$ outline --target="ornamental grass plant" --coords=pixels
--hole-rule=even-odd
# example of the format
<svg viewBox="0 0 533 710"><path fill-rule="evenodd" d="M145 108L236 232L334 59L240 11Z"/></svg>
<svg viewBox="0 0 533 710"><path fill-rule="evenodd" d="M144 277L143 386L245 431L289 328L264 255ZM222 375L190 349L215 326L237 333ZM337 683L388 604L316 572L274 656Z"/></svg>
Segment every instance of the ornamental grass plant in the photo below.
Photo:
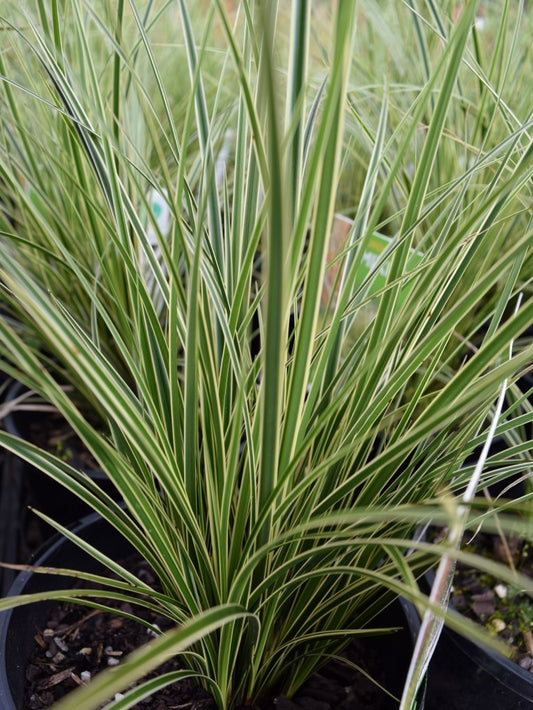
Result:
<svg viewBox="0 0 533 710"><path fill-rule="evenodd" d="M422 47L431 46L421 84L398 102L398 89L379 76L364 113L357 97L357 3L268 2L206 3L198 16L189 2L96 4L83 0L38 0L36 15L7 3L2 27L10 42L0 57L2 181L6 184L0 275L6 317L0 320L1 368L59 409L120 493L124 508L105 495L90 479L47 451L0 431L1 446L34 464L84 500L134 546L155 571L163 591L158 592L94 548L88 550L119 578L100 578L110 597L155 606L177 626L61 703L62 708L126 707L178 678L169 672L143 684L142 678L171 654L182 654L187 673L206 686L222 710L282 692L289 696L332 655L339 654L353 636L373 628L374 616L400 594L440 619L446 591L428 601L418 589L417 576L446 552L451 560L462 555L453 536L439 547L415 538L415 529L432 521L456 531L467 524L531 532L527 494L511 516L480 495L484 488L526 464L530 447L522 432L532 416L515 401L501 413L494 403L533 358L531 343L515 351L511 344L533 320L526 267L531 261L531 116L507 108L495 70L489 72L476 54L474 25L477 2L449 3L450 13L438 13L433 2L405 4L404 12L420 33ZM334 210L347 208L340 177L362 134L366 148L359 157L360 189L349 211L353 221L344 247L327 263ZM498 109L498 131L488 143L481 129L456 119L465 106L465 87L474 84L486 95L486 116ZM517 434L506 461L485 469L463 467L467 458L495 433ZM471 357L458 358L452 343L469 317L472 330L489 320L487 335ZM410 708L431 648L424 645L400 707ZM376 230L388 231L391 243L369 264L367 255ZM156 28L163 26L179 50L160 59ZM468 160L450 163L450 125ZM337 273L330 302L322 304L324 278ZM84 601L75 587L42 596ZM169 216L164 225L151 208L154 193ZM0 609L36 600L29 596L1 600ZM484 634L465 621L460 627L478 638ZM322 20L320 38L313 36L317 16ZM477 565L494 570L498 565L479 559ZM495 62L505 63L509 55L502 49ZM55 523L64 536L88 547Z"/></svg>

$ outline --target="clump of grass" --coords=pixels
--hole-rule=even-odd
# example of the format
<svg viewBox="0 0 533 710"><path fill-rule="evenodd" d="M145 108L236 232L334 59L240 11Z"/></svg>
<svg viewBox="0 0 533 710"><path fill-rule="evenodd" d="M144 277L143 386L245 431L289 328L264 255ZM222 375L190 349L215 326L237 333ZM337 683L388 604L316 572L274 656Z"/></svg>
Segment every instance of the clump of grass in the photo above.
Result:
<svg viewBox="0 0 533 710"><path fill-rule="evenodd" d="M217 0L196 23L185 0L178 1L180 36L187 60L178 67L190 83L179 121L174 114L173 88L153 49L151 16L131 0L102 15L84 0L38 5L39 22L15 33L26 52L3 56L3 177L13 196L15 228L3 222L2 296L13 320L0 320L2 366L62 412L125 500L124 509L52 455L0 432L2 446L29 460L85 500L131 542L157 573L164 592L156 593L93 547L88 551L119 575L121 582L104 581L111 593L153 604L177 625L109 676L103 675L61 707L94 708L157 666L170 653L183 653L188 673L207 686L221 709L256 700L281 689L289 695L330 656L341 651L351 636L371 627L376 613L400 593L426 605L415 578L441 549L411 540L416 524L473 517L457 513L457 498L468 483L461 464L484 438L496 395L506 378L514 379L533 353L530 345L510 356L508 346L533 318L531 297L504 321L530 249L531 226L509 241L517 210L526 204L531 176L529 122L510 125L490 149L473 150L474 163L434 185L435 167L449 158L448 122L462 99L456 88L467 70L492 94L497 90L470 54L475 2L435 45L431 68L400 121L393 121L396 97L385 88L368 124L353 97L354 2L337 3L320 83L310 66L311 4L292 3L287 47L275 48L283 4L242 2L236 16ZM336 300L321 309L331 227L338 199L343 152L357 144L362 128L368 152L351 228L337 258ZM491 301L489 333L477 352L453 371L447 349L457 329L502 283L500 295ZM360 279L364 255L387 210L392 210L389 246ZM233 167L220 175L215 162L228 127L234 131ZM168 232L151 212L148 194L155 189L168 209ZM213 47L220 52L220 32L225 46L218 87L211 101ZM238 77L229 110L223 84L223 77ZM519 427L512 411L504 415L502 429ZM152 691L176 679L165 674L149 685ZM103 427L93 427L84 407L97 412ZM2 600L0 608L30 602L30 598ZM253 328L258 329L257 352L249 348ZM128 707L140 687L114 706ZM436 28L421 26L433 43ZM421 260L413 267L412 249L420 250ZM63 590L55 596L77 597L77 591ZM360 325L370 306L375 316Z"/></svg>

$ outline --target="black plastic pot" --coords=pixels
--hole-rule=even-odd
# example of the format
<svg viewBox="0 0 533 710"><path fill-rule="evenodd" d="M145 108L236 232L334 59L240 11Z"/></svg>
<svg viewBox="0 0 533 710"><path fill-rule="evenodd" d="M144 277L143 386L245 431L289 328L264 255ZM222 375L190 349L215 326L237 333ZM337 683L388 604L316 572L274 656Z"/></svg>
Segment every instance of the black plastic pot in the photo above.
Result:
<svg viewBox="0 0 533 710"><path fill-rule="evenodd" d="M463 710L525 710L533 708L533 675L524 670L508 659L472 642L448 629L444 629L438 644L435 655L430 665L428 676L428 709Z"/></svg>
<svg viewBox="0 0 533 710"><path fill-rule="evenodd" d="M21 480L14 458L6 455L1 459L0 496L0 561L10 564L19 563L19 527L21 516ZM7 568L0 568L0 595L4 595L12 584L16 572Z"/></svg>
<svg viewBox="0 0 533 710"><path fill-rule="evenodd" d="M502 655L445 627L442 632L436 651L430 665L428 675L428 707L432 709L459 710L525 710L533 707L533 675ZM433 582L434 574L430 572L424 579L424 587L429 588Z"/></svg>
<svg viewBox="0 0 533 710"><path fill-rule="evenodd" d="M42 602L37 604L16 608L0 614L0 710L22 710L25 690L25 670L33 648L35 629L45 625L54 602ZM392 605L377 622L403 629L387 637L377 637L372 640L378 650L382 649L384 662L392 674L390 687L393 692L400 693L419 625L419 620L413 606L403 599ZM75 533L114 559L120 559L132 552L129 543L114 533L110 534L109 526L99 516L92 514L72 528ZM65 538L57 536L36 556L35 565L78 568L93 572L101 572L98 563ZM18 575L8 595L25 594L71 586L71 580L53 575L34 574L30 571L24 571ZM424 710L424 689L420 689L418 710Z"/></svg>
<svg viewBox="0 0 533 710"><path fill-rule="evenodd" d="M21 478L13 458L4 451L0 451L0 560L7 563L18 563L18 529L20 517L21 493ZM6 568L0 568L0 594L4 595L12 584L15 576L15 572ZM9 381L4 372L0 371L0 403L4 401L6 390Z"/></svg>
<svg viewBox="0 0 533 710"><path fill-rule="evenodd" d="M41 602L33 605L19 607L0 614L0 710L19 710L23 707L25 682L25 670L35 643L34 639L35 629L43 627L55 602ZM40 566L52 566L79 569L95 573L103 573L103 569L95 560L62 536L56 535L40 551L35 557L34 564ZM116 560L128 555L132 549L128 542L112 531L107 523L96 513L86 517L71 529L78 535ZM73 583L71 578L49 574L34 574L30 570L18 574L7 596L33 593L70 587Z"/></svg>
<svg viewBox="0 0 533 710"><path fill-rule="evenodd" d="M47 515L63 525L68 525L90 513L91 509L84 501L70 493L67 489L30 464L16 457L10 457L12 460L10 464L15 469L23 485L22 495L27 499L22 501L24 509L30 506ZM6 430L10 433L33 443L33 433L50 414L36 411L15 409L5 417L4 424ZM116 491L103 471L87 467L84 462L75 457L71 459L68 452L64 452L66 461L79 470L83 471L112 497L117 498ZM24 385L15 381L7 391L6 401L14 401L26 391ZM50 528L46 528L45 539L51 534ZM35 517L34 524L41 525Z"/></svg>

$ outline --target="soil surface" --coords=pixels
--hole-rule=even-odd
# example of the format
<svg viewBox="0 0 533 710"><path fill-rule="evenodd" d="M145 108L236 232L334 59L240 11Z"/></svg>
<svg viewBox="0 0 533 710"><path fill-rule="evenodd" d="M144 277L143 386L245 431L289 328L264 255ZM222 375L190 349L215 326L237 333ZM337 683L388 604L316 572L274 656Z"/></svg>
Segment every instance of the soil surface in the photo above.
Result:
<svg viewBox="0 0 533 710"><path fill-rule="evenodd" d="M47 708L77 686L90 682L90 678L110 665L118 664L132 650L148 640L147 630L128 620L95 611L87 611L73 605L65 605L54 612L45 628L35 633L36 648L26 672L28 684L24 707L28 710L40 710ZM306 683L291 701L282 695L256 706L254 710L389 710L398 706L397 701L389 699L369 680L352 669L339 663L331 663ZM167 710L187 708L191 710L216 710L216 705L205 690L186 680L172 685L134 707L138 710ZM363 645L355 644L348 650L347 655L353 662L361 665L367 672L381 677L382 683L387 681L380 672L382 660ZM180 665L175 661L160 667L159 672L176 670Z"/></svg>

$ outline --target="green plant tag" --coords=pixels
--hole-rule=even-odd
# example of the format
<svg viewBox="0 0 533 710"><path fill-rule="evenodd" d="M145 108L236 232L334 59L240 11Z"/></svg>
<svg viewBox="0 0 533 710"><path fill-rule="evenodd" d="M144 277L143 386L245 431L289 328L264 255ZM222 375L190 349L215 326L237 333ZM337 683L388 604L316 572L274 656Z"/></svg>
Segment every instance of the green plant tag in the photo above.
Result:
<svg viewBox="0 0 533 710"><path fill-rule="evenodd" d="M377 265L386 250L391 246L393 239L380 233L374 233L366 244L355 279L355 287L360 286L368 276L372 273L371 282L368 288L368 295L375 294L385 287L390 267L392 256L381 263L378 269ZM327 269L323 290L322 301L324 308L329 303L334 305L335 299L333 292L336 286L337 279L340 262L334 263L333 261L345 248L348 235L353 224L352 220L340 215L335 215L330 240L328 255L328 262L332 265ZM409 272L421 262L423 254L417 250L411 249L406 271ZM409 282L400 290L400 302L405 299L412 287L413 282Z"/></svg>
<svg viewBox="0 0 533 710"><path fill-rule="evenodd" d="M376 266L386 250L391 246L393 239L379 233L374 233L367 244L361 260L361 264L357 273L356 282L357 286L361 285L370 272L376 272ZM376 273L374 273L369 290L370 294L375 293L385 287L392 259L392 253L390 258L383 262ZM406 272L410 271L421 262L424 254L411 248L408 262L406 268ZM401 301L403 301L411 289L414 281L409 281L401 290L399 296Z"/></svg>

